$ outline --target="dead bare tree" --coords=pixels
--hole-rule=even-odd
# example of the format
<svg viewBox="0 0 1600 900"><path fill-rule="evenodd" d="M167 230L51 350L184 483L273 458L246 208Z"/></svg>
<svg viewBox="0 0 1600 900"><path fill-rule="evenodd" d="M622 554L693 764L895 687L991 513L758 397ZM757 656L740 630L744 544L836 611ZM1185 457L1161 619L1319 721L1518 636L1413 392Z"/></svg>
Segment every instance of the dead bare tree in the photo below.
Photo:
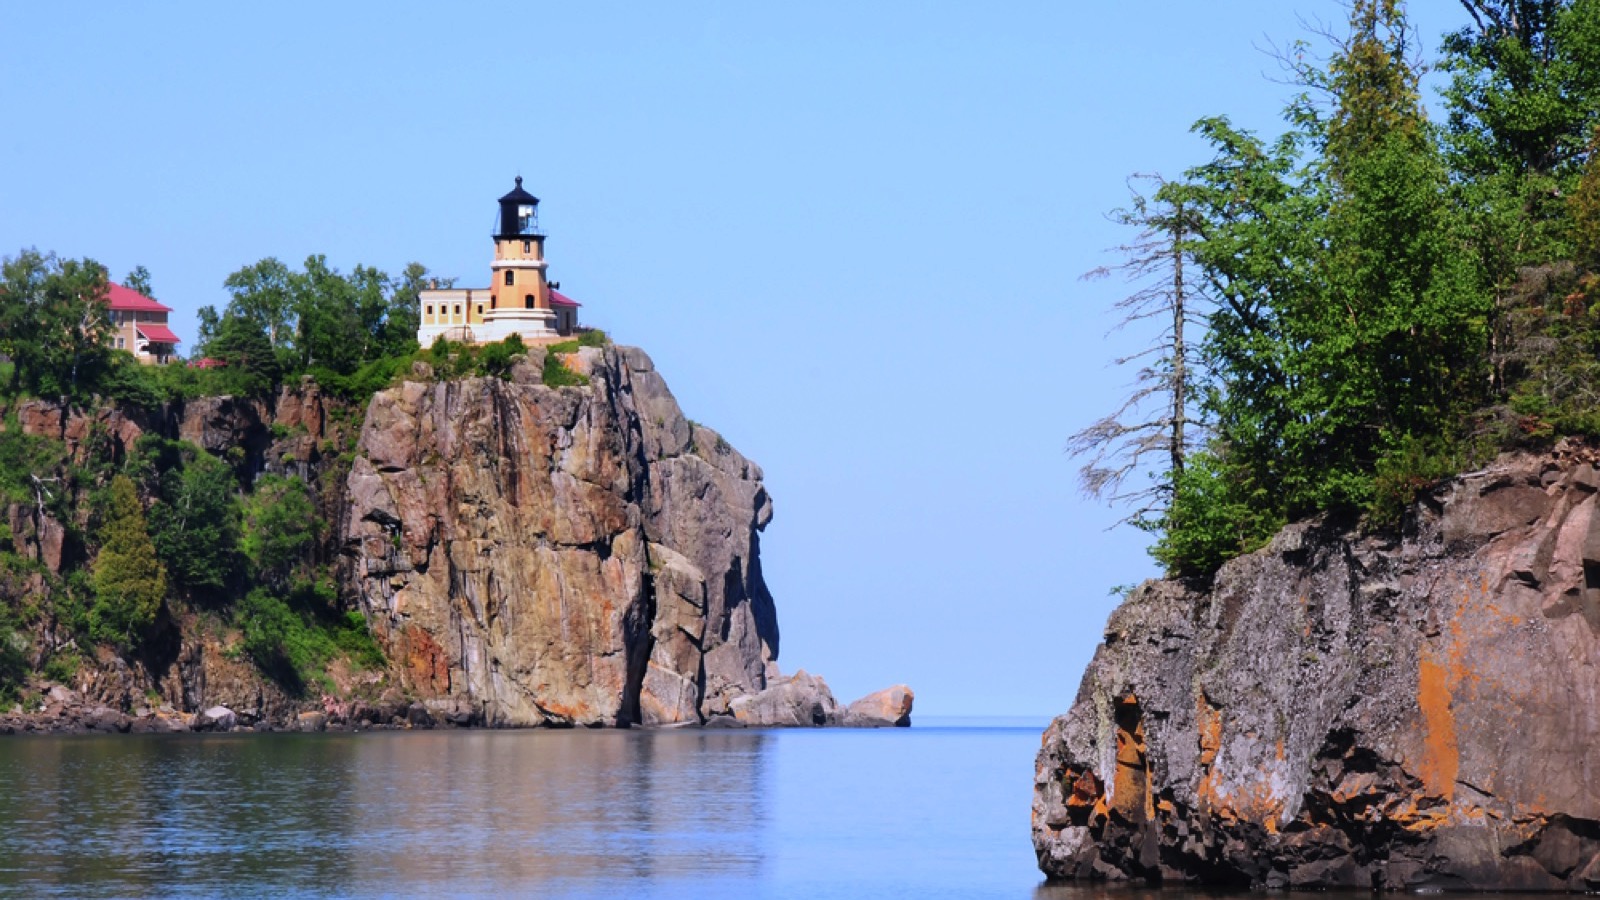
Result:
<svg viewBox="0 0 1600 900"><path fill-rule="evenodd" d="M1195 386L1200 367L1195 345L1188 339L1189 327L1204 328L1204 321L1195 312L1200 293L1185 275L1202 223L1192 204L1187 203L1181 186L1164 181L1158 174L1134 177L1155 187L1147 196L1130 182L1131 204L1110 214L1113 221L1139 230L1132 242L1112 249L1123 261L1085 273L1085 280L1121 275L1132 290L1114 305L1122 317L1112 332L1149 322L1157 329L1147 348L1114 361L1115 366L1138 365L1129 394L1115 411L1071 436L1066 449L1072 456L1089 458L1080 470L1080 484L1086 496L1132 509L1119 523L1148 527L1160 522L1190 450L1203 439ZM1130 481L1137 475L1147 476L1147 483Z"/></svg>

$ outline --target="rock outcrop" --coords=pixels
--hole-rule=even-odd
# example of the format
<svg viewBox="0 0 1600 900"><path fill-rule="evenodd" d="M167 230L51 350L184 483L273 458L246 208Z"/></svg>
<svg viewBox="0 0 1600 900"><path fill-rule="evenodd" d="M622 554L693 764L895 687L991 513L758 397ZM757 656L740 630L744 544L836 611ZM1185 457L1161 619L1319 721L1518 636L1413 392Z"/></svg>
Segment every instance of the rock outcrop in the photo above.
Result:
<svg viewBox="0 0 1600 900"><path fill-rule="evenodd" d="M554 388L539 383L540 365L520 364L508 380L488 378L406 383L372 398L350 476L342 531L347 585L399 667L403 688L417 696L462 704L482 723L499 726L551 725L816 724L835 718L836 704L821 680L784 680L782 703L765 693L774 682L780 640L775 608L759 567L759 534L773 514L760 470L713 431L686 419L647 356L639 349L607 346L564 355L565 364L590 379L587 386ZM820 718L794 712L798 708L826 710Z"/></svg>
<svg viewBox="0 0 1600 900"><path fill-rule="evenodd" d="M1144 584L1112 615L1071 711L1051 723L1038 756L1033 809L1034 842L1041 868L1052 878L1130 880L1312 888L1587 890L1600 888L1600 566L1600 482L1593 452L1566 445L1547 456L1506 456L1485 470L1456 478L1413 509L1401 537L1364 536L1322 521L1291 526L1265 549L1226 564L1206 591L1167 581Z"/></svg>
<svg viewBox="0 0 1600 900"><path fill-rule="evenodd" d="M315 563L333 565L343 607L361 609L387 654L388 665L331 663L319 697L276 681L240 652L238 629L215 628L217 611L169 601L148 646L134 659L88 643L68 622L41 615L33 627L29 701L52 690L41 668L51 655L77 661L61 696L0 709L0 731L331 730L378 727L630 725L788 726L884 723L842 710L820 676L778 674L779 632L774 604L761 574L759 535L773 514L760 470L712 430L686 419L642 350L610 346L561 355L566 366L589 379L584 387L548 387L542 383L547 350L534 348L502 378L438 379L426 363L414 363L410 380L373 396L363 417L308 379L267 398L203 397L136 411L105 404L85 409L29 399L10 409L25 434L49 439L52 451L77 466L121 463L145 434L187 441L229 462L243 485L264 473L301 478L324 527L311 552ZM0 570L0 603L38 595L92 562L87 503L54 502L63 480L35 477L35 497L0 503L0 539L27 564ZM894 724L909 724L909 691Z"/></svg>
<svg viewBox="0 0 1600 900"><path fill-rule="evenodd" d="M843 724L852 727L899 727L909 725L914 697L912 690L903 684L875 692L852 703L845 710L842 718Z"/></svg>

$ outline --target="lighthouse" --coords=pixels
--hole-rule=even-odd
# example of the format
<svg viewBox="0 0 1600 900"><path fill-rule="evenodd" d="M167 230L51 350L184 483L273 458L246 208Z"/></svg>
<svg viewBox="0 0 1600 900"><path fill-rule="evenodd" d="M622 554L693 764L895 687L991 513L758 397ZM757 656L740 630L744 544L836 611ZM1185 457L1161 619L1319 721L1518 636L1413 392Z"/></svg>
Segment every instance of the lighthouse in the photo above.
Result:
<svg viewBox="0 0 1600 900"><path fill-rule="evenodd" d="M578 329L576 314L580 305L552 289L546 277L545 236L538 222L539 199L523 188L523 179L519 175L512 190L500 198L492 238L494 247L490 285L486 288L431 288L420 291L418 343L427 348L440 337L468 344L493 343L517 333L528 344L566 337Z"/></svg>
<svg viewBox="0 0 1600 900"><path fill-rule="evenodd" d="M503 312L517 310L523 313L542 311L551 315L526 315L521 318L529 323L548 321L548 330L555 332L555 318L551 311L544 253L544 235L538 225L538 199L523 188L523 179L518 175L513 190L499 199L498 226L494 235L494 254L490 292L492 317L499 318Z"/></svg>

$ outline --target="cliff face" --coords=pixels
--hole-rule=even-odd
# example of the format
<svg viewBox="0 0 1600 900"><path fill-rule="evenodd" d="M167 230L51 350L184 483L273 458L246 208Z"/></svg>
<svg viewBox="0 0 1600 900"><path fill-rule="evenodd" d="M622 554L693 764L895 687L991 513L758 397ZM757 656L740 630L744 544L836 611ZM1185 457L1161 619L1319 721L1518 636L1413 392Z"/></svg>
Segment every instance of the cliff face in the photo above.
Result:
<svg viewBox="0 0 1600 900"><path fill-rule="evenodd" d="M1113 614L1071 710L1046 730L1034 780L1033 835L1040 866L1052 878L1198 882L1262 886L1580 890L1600 887L1600 580L1600 482L1591 452L1567 446L1548 456L1505 457L1484 471L1460 477L1418 506L1401 539L1363 536L1318 523L1292 526L1261 551L1226 564L1206 592L1171 582L1147 582Z"/></svg>
<svg viewBox="0 0 1600 900"><path fill-rule="evenodd" d="M584 388L546 388L530 363L517 367L510 381L484 378L438 383L409 382L372 399L348 482L348 501L342 528L348 585L395 661L404 688L468 719L495 725L692 723L733 715L732 700L761 693L775 675L779 636L775 610L760 571L758 534L772 515L761 472L713 431L686 420L646 355L636 348L585 348L565 360L592 381Z"/></svg>
<svg viewBox="0 0 1600 900"><path fill-rule="evenodd" d="M299 476L321 522L305 568L332 565L343 609L360 609L387 656L387 664L336 657L314 679L316 692L289 688L261 671L244 651L232 597L209 598L204 606L170 596L140 652L125 659L48 614L30 617L29 707L0 712L0 730L164 730L254 728L585 725L880 726L909 724L913 694L900 685L842 707L821 678L801 671L779 675L777 614L759 568L759 533L773 515L760 470L716 433L685 418L646 355L637 349L607 346L562 355L565 365L590 379L582 388L543 385L545 350L533 349L503 378L438 379L419 362L410 380L372 396L364 416L306 382L265 402L216 396L145 411L100 407L86 411L28 399L14 410L23 432L53 441L79 476L38 482L40 491L61 491L120 467L144 433L188 441L229 462L243 487L263 473ZM92 564L87 501L51 505L42 494L32 502L0 503L0 537L23 565L0 569L0 602L15 607ZM82 663L55 682L43 670L58 650Z"/></svg>

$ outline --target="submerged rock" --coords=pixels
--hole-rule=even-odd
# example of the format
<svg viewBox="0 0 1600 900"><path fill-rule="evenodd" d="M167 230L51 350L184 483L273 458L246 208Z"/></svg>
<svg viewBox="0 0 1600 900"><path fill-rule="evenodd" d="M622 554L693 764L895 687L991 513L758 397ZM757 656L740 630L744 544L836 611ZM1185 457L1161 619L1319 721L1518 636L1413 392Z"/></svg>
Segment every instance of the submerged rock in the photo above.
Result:
<svg viewBox="0 0 1600 900"><path fill-rule="evenodd" d="M1169 581L1144 584L1112 615L1071 711L1049 725L1037 760L1032 832L1040 866L1051 878L1312 888L1586 890L1600 887L1600 779L1600 676L1600 496L1590 451L1565 446L1551 456L1508 456L1481 472L1460 476L1417 506L1401 538L1361 535L1322 521L1287 527L1266 549L1226 564L1206 591Z"/></svg>

